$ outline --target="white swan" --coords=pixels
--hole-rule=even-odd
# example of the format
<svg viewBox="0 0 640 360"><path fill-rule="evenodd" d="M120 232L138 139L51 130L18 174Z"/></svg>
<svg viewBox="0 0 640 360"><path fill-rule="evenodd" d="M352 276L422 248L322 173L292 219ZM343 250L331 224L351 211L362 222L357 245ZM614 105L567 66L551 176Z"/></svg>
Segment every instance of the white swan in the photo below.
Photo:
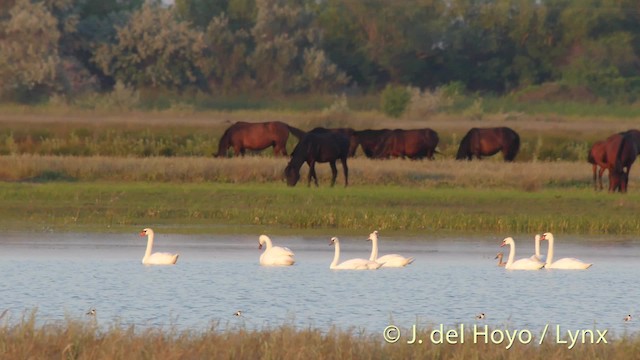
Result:
<svg viewBox="0 0 640 360"><path fill-rule="evenodd" d="M554 250L554 238L552 233L547 232L542 235L541 240L546 240L549 242L548 249L548 253L545 267L549 269L587 269L593 265L590 263L586 263L578 259L574 258L563 258L553 262Z"/></svg>
<svg viewBox="0 0 640 360"><path fill-rule="evenodd" d="M547 257L546 255L541 255L540 248L540 244L541 238L540 234L536 234L534 238L535 248L535 254L530 257L531 260L545 262Z"/></svg>
<svg viewBox="0 0 640 360"><path fill-rule="evenodd" d="M360 258L351 259L343 262L339 264L340 250L340 246L338 237L332 237L329 245L335 245L335 253L333 261L330 265L330 269L334 269L367 270L374 270L379 268L382 264L372 261Z"/></svg>
<svg viewBox="0 0 640 360"><path fill-rule="evenodd" d="M407 258L398 254L393 254L385 255L379 258L378 257L378 231L376 230L370 234L368 240L372 242L372 251L369 260L382 264L382 267L403 267L413 262L415 258L411 257Z"/></svg>
<svg viewBox="0 0 640 360"><path fill-rule="evenodd" d="M266 244L266 248L264 252L260 255L260 264L264 266L287 266L295 264L294 254L289 248L277 246L273 246L270 238L266 235L260 235L259 240L259 250Z"/></svg>
<svg viewBox="0 0 640 360"><path fill-rule="evenodd" d="M146 265L172 265L176 263L179 256L179 254L163 253L159 252L151 254L154 238L154 234L153 230L149 228L146 228L141 231L140 236L146 236L148 237L146 250L143 258L142 259L142 263Z"/></svg>
<svg viewBox="0 0 640 360"><path fill-rule="evenodd" d="M537 270L543 267L544 263L532 260L529 258L525 258L514 261L515 253L515 243L512 237L505 238L500 246L510 245L510 250L507 262L505 265L505 269L518 270Z"/></svg>

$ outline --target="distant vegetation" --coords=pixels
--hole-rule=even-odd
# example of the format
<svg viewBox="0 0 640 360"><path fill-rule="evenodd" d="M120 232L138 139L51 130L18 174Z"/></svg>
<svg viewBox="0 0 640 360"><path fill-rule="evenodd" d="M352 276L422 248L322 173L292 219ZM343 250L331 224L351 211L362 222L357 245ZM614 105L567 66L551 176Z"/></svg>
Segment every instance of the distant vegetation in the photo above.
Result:
<svg viewBox="0 0 640 360"><path fill-rule="evenodd" d="M451 111L479 121L485 113L514 112L593 115L615 104L614 116L637 116L640 87L639 13L634 0L585 2L581 0L518 1L467 1L241 0L176 0L174 6L161 5L161 1L47 0L11 0L0 3L0 101L10 103L47 104L97 110L128 110L277 109L318 110L331 106L333 96L348 95L351 109L380 110L394 117L406 112L428 114Z"/></svg>

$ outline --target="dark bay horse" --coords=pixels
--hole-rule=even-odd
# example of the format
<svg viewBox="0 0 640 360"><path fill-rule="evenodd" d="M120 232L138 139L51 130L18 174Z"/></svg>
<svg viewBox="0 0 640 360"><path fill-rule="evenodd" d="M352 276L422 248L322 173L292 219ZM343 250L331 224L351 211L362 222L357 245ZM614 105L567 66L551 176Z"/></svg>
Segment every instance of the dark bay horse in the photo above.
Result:
<svg viewBox="0 0 640 360"><path fill-rule="evenodd" d="M388 132L382 141L375 150L373 158L382 158L399 157L403 158L407 157L411 159L421 159L425 157L432 160L434 157L439 140L438 134L434 130L427 128L422 129L414 129L410 130L396 129Z"/></svg>
<svg viewBox="0 0 640 360"><path fill-rule="evenodd" d="M288 186L295 186L300 178L300 169L305 162L309 165L308 186L310 186L312 177L318 187L318 181L315 170L315 163L318 162L322 163L329 162L332 172L332 177L331 186L335 185L337 174L336 160L340 160L342 164L345 180L345 188L348 184L348 173L347 160L349 149L349 140L344 134L336 132L312 131L303 137L293 150L290 160L284 171Z"/></svg>
<svg viewBox="0 0 640 360"><path fill-rule="evenodd" d="M461 141L456 157L457 160L471 160L474 155L478 160L483 156L490 156L502 151L503 157L505 162L510 162L514 160L519 150L520 144L520 137L515 131L507 127L497 127L493 128L471 128Z"/></svg>
<svg viewBox="0 0 640 360"><path fill-rule="evenodd" d="M351 128L329 128L317 127L309 132L330 132L339 133L345 135L349 140L349 157L354 157L358 144L357 138L355 134L355 130Z"/></svg>
<svg viewBox="0 0 640 360"><path fill-rule="evenodd" d="M630 169L640 151L640 131L632 129L628 131L613 135L608 138L606 144L606 155L609 174L609 191L613 192L617 191L625 193L627 191Z"/></svg>
<svg viewBox="0 0 640 360"><path fill-rule="evenodd" d="M376 156L377 150L384 141L391 131L390 129L384 129L374 130L368 129L366 130L355 131L356 146L353 150L354 155L358 145L361 147L363 152L367 158L375 158Z"/></svg>
<svg viewBox="0 0 640 360"><path fill-rule="evenodd" d="M244 155L246 150L262 150L273 145L274 151L274 155L287 155L286 146L290 131L295 137L301 138L306 133L283 122L275 121L273 122L252 123L244 122L237 122L226 129L220 140L217 157L226 157L229 148L233 147L235 156Z"/></svg>

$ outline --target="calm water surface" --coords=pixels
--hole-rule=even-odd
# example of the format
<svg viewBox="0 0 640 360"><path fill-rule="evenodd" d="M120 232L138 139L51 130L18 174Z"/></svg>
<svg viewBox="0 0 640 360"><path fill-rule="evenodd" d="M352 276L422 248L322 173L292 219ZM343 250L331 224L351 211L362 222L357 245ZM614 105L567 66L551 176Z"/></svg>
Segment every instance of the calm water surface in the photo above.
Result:
<svg viewBox="0 0 640 360"><path fill-rule="evenodd" d="M57 321L68 317L82 319L90 308L96 308L98 323L107 325L117 321L124 325L176 327L180 329L205 329L217 321L222 328L240 326L260 328L289 324L326 330L333 326L345 329L356 328L375 333L392 324L408 329L415 324L420 328L443 325L446 329L461 324L486 324L497 328L527 329L537 336L547 324L572 330L591 329L609 330L609 334L619 335L636 332L640 326L640 287L635 285L640 270L640 239L603 238L586 240L576 237L556 236L556 257L575 257L595 264L586 271L547 270L535 271L510 271L497 267L494 259L502 239L497 237L473 238L387 238L381 233L379 254L398 253L417 258L407 268L370 271L329 271L335 248L328 246L329 237L272 237L275 244L289 246L296 254L297 263L291 267L265 268L258 265L257 236L177 235L157 232L155 251L180 252L180 258L176 266L145 266L140 263L147 240L134 234L4 234L0 236L0 312L9 309L10 319L17 321L25 311L36 309L39 321ZM370 244L365 237L341 237L342 259L369 256ZM516 238L519 259L533 254L533 240ZM636 315L632 322L622 321L626 314ZM486 318L480 321L475 319L477 313L486 313ZM243 310L243 317L232 316L236 310Z"/></svg>

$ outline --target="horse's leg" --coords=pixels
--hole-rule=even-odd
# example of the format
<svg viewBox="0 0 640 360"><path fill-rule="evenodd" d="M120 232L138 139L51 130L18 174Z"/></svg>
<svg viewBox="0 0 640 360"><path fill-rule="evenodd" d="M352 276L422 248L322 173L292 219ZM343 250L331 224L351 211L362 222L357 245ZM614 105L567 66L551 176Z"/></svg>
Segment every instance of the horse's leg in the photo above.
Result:
<svg viewBox="0 0 640 360"><path fill-rule="evenodd" d="M341 159L345 181L345 187L349 186L348 185L348 175L347 158L345 157Z"/></svg>
<svg viewBox="0 0 640 360"><path fill-rule="evenodd" d="M594 188L597 192L598 189L597 182L597 164L593 164L593 182Z"/></svg>
<svg viewBox="0 0 640 360"><path fill-rule="evenodd" d="M598 180L599 190L602 191L603 189L603 184L602 180L603 174L606 169L604 167L600 167L599 171L598 172Z"/></svg>
<svg viewBox="0 0 640 360"><path fill-rule="evenodd" d="M308 186L310 186L311 182L311 180L313 177L316 187L318 187L318 183L317 176L315 170L315 161L310 161L312 162L308 162L309 166L308 182Z"/></svg>
<svg viewBox="0 0 640 360"><path fill-rule="evenodd" d="M334 161L330 161L330 165L332 173L332 177L331 186L332 188L335 184L337 176L337 169L336 165L335 160Z"/></svg>

